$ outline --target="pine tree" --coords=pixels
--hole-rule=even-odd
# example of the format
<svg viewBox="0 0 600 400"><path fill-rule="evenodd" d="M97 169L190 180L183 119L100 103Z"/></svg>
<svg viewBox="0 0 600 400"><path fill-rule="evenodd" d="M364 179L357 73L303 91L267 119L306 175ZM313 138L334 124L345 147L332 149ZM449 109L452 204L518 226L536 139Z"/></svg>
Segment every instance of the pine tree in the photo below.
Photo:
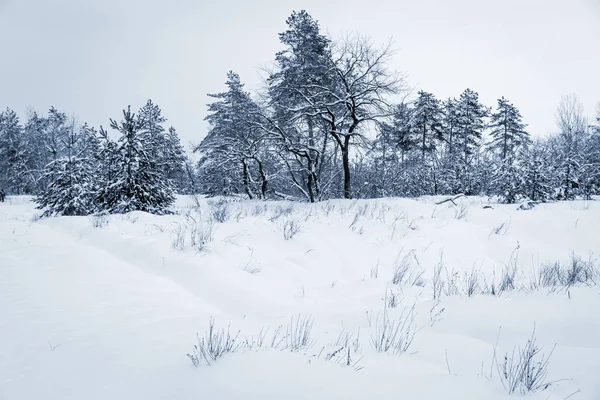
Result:
<svg viewBox="0 0 600 400"><path fill-rule="evenodd" d="M106 161L114 163L114 169L109 168L109 178L99 192L98 199L101 209L110 213L126 213L132 211L143 211L158 214L164 214L175 199L172 184L165 175L164 171L150 155L153 150L153 143L149 141L148 136L143 134L143 127L141 122L129 108L123 111L124 119L119 123L111 119L111 128L118 131L121 135L116 146L111 146L110 142L104 147L104 151L113 147L115 153L109 155ZM101 128L102 136L108 139L108 134Z"/></svg>
<svg viewBox="0 0 600 400"><path fill-rule="evenodd" d="M472 156L477 153L481 144L482 136L486 126L485 119L488 115L488 110L484 105L479 102L478 94L470 89L466 89L461 95L456 104L457 124L456 136L457 141L456 145L459 146L460 158L455 158L458 178L462 190L467 194L472 194L474 185L473 176L474 172L471 168Z"/></svg>
<svg viewBox="0 0 600 400"><path fill-rule="evenodd" d="M412 122L413 134L415 138L414 142L421 153L421 160L424 165L426 159L426 155L430 154L436 151L442 139L442 111L441 102L431 93L419 91L417 100L415 102L412 114Z"/></svg>
<svg viewBox="0 0 600 400"><path fill-rule="evenodd" d="M320 183L324 170L324 163L330 150L329 131L323 126L320 104L330 97L330 89L334 84L334 65L331 53L331 41L320 32L319 23L303 10L298 12L294 11L286 21L289 29L279 34L280 41L286 48L275 55L277 70L268 78L270 105L273 111L272 121L268 129L273 132L285 154L281 154L293 184L310 202L318 201L323 195Z"/></svg>
<svg viewBox="0 0 600 400"><path fill-rule="evenodd" d="M49 182L48 187L35 199L38 204L38 208L45 209L43 216L62 215L87 215L93 213L96 209L94 187L94 175L95 169L92 160L88 158L74 157L64 157L51 162L46 167L44 176Z"/></svg>
<svg viewBox="0 0 600 400"><path fill-rule="evenodd" d="M72 125L70 130L63 135L60 146L65 150L65 155L49 163L44 170L44 178L49 184L36 199L39 208L45 210L42 216L63 215L87 215L96 211L97 207L95 202L96 176L96 166L94 157L98 151L98 141L94 129L85 124L80 127Z"/></svg>
<svg viewBox="0 0 600 400"><path fill-rule="evenodd" d="M494 163L496 167L496 172L492 178L495 187L494 194L499 194L506 203L514 203L520 193L523 186L523 172L520 154L522 150L528 146L530 142L529 135L525 130L526 126L522 121L522 117L518 109L503 97L498 102L497 110L491 116L490 126L491 130L490 134L492 139L488 146L492 152L496 154L496 159Z"/></svg>
<svg viewBox="0 0 600 400"><path fill-rule="evenodd" d="M29 162L29 154L26 147L26 142L23 133L23 129L16 114L13 110L7 108L4 112L0 112L0 188L4 188L5 192L16 194L23 194L31 191L33 180L28 166Z"/></svg>
<svg viewBox="0 0 600 400"><path fill-rule="evenodd" d="M489 147L499 155L500 159L504 162L513 158L516 151L530 143L529 135L525 129L527 125L522 122L522 117L518 109L511 103L503 97L498 100L497 110L490 117L490 126L491 130L490 134L492 138Z"/></svg>
<svg viewBox="0 0 600 400"><path fill-rule="evenodd" d="M523 153L524 165L524 176L523 189L525 195L533 201L545 201L552 198L553 192L551 173L551 163L549 159L549 153L546 143L538 140L526 149Z"/></svg>
<svg viewBox="0 0 600 400"><path fill-rule="evenodd" d="M442 111L441 102L432 94L420 90L412 112L411 128L415 144L420 153L420 159L417 167L419 179L422 187L422 194L438 194L439 186L439 177L438 169L439 165L436 153L443 141L442 120Z"/></svg>
<svg viewBox="0 0 600 400"><path fill-rule="evenodd" d="M252 166L255 161L261 177L260 196L266 197L268 178L264 172L260 173L263 167L262 150L266 145L264 133L260 130L256 121L258 113L258 107L245 90L239 76L231 70L227 76L227 92L208 95L216 100L208 106L209 115L205 118L211 126L208 134L195 150L204 153L201 162L201 169L215 171L221 169L221 173L217 176L213 183L213 191L220 192L226 188L217 188L222 183L228 186L230 181L237 182L236 186L242 189L249 198L253 199L256 195L253 185Z"/></svg>

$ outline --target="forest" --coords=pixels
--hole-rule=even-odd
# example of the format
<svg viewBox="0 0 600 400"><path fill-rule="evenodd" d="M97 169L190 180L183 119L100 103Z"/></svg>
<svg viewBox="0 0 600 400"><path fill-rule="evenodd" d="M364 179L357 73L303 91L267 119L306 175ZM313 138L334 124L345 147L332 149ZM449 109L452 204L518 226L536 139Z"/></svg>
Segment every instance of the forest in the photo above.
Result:
<svg viewBox="0 0 600 400"><path fill-rule="evenodd" d="M174 128L168 126L159 106L149 100L137 113L126 107L121 118L109 120L109 129L93 128L52 107L45 116L31 111L22 123L15 111L8 108L0 113L0 187L10 195L32 194L45 215L86 215L96 213L122 213L137 210L160 214L166 212L177 194L236 195L252 199L289 199L314 202L337 198L413 197L427 195L487 195L509 204L525 200L537 202L590 198L600 192L600 106L594 120L588 120L576 95L565 95L550 118L556 119L556 131L534 140L517 106L500 93L496 105L482 104L476 91L468 88L454 98L440 99L432 93L411 87L404 75L392 70L393 48L389 45L380 46L357 34L335 39L323 34L319 25L306 11L298 11L287 18L288 29L278 35L284 50L278 52L262 88L254 93L247 91L239 75L232 71L227 72L224 92L210 95L206 119L210 128L188 155Z"/></svg>

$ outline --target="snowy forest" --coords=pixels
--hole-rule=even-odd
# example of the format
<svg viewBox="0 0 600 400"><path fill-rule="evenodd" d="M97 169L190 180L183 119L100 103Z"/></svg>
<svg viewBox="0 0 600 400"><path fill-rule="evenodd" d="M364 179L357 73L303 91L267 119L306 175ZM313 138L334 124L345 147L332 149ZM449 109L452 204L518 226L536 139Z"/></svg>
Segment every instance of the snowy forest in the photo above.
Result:
<svg viewBox="0 0 600 400"><path fill-rule="evenodd" d="M592 120L588 120L576 95L565 95L550 118L557 119L556 131L538 139L531 138L519 108L500 93L496 105L481 104L477 91L468 88L454 98L441 99L429 92L411 88L405 76L390 68L393 52L390 45L378 46L359 34L333 39L322 33L319 24L306 11L294 12L287 20L288 29L278 35L284 50L278 52L262 88L254 94L245 89L239 74L227 72L225 92L210 95L207 119L209 131L193 149L193 154L186 154L174 127L169 127L159 107L150 100L136 113L127 106L122 116L97 129L68 117L66 113L51 107L46 116L32 112L21 122L16 112L8 108L0 114L0 188L11 194L32 194L45 215L86 215L99 212L120 213L138 210L164 214L177 194L240 195L252 199L293 199L314 202L335 198L369 198L459 194L496 196L501 202L567 200L579 197L587 199L600 192L600 108Z"/></svg>

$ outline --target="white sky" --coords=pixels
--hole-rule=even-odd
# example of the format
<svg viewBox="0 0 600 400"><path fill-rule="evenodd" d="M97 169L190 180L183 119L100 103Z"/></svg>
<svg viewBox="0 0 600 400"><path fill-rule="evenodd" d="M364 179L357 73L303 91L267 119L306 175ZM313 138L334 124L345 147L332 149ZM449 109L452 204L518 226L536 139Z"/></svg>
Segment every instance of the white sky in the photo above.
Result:
<svg viewBox="0 0 600 400"><path fill-rule="evenodd" d="M477 91L488 106L495 106L497 97L505 96L519 107L533 135L542 135L555 130L554 111L562 95L573 92L579 96L590 119L595 115L600 96L600 0L305 0L301 1L283 0L0 0L0 107L10 106L23 116L28 107L44 112L52 105L96 126L108 123L109 117L119 118L121 109L130 104L136 110L149 98L161 106L165 115L178 130L185 143L199 141L205 133L206 93L222 91L226 73L230 68L239 73L249 89L258 88L260 68L271 63L280 47L277 34L286 28L285 21L292 10L306 9L320 23L323 30L335 36L351 30L368 35L378 44L393 38L397 52L393 67L407 72L411 86L435 93L440 98L459 95L467 86Z"/></svg>

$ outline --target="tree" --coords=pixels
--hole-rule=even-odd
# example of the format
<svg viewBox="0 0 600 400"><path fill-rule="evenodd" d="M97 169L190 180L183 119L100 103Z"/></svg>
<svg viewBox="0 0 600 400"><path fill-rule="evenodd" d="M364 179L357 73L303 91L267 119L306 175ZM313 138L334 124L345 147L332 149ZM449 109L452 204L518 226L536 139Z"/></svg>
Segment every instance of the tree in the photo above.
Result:
<svg viewBox="0 0 600 400"><path fill-rule="evenodd" d="M119 132L121 136L117 144L113 145L109 142L104 147L104 152L109 152L105 161L113 163L114 167L108 167L108 179L99 191L98 199L101 209L111 213L124 213L137 210L158 214L164 214L175 199L172 184L166 177L163 168L148 155L152 153L152 144L147 141L147 137L143 133L141 121L130 110L129 105L127 109L123 111L123 120L119 123L111 119L111 128ZM108 141L108 133L101 127L101 135Z"/></svg>
<svg viewBox="0 0 600 400"><path fill-rule="evenodd" d="M525 129L528 126L522 122L522 117L519 110L511 103L503 97L498 100L496 112L492 113L490 117L490 134L492 138L489 147L499 155L500 159L504 162L514 157L515 152L523 146L527 146L530 142L529 135Z"/></svg>
<svg viewBox="0 0 600 400"><path fill-rule="evenodd" d="M443 138L442 131L442 111L441 102L431 93L421 91L418 92L418 97L414 105L412 116L412 122L413 134L415 137L415 143L421 154L421 162L425 165L426 155L434 152Z"/></svg>
<svg viewBox="0 0 600 400"><path fill-rule="evenodd" d="M533 201L546 201L552 198L553 194L553 190L551 172L551 165L550 154L547 141L537 140L523 152L524 165L524 173L523 191L526 196Z"/></svg>
<svg viewBox="0 0 600 400"><path fill-rule="evenodd" d="M414 137L414 142L420 153L420 158L416 168L419 179L422 183L423 194L427 193L438 194L439 184L438 170L439 164L436 153L443 141L442 118L442 111L441 102L431 93L419 91L418 96L413 108L411 124L411 132ZM429 188L433 188L432 192Z"/></svg>
<svg viewBox="0 0 600 400"><path fill-rule="evenodd" d="M21 194L30 191L31 186L33 180L28 167L30 154L27 150L23 129L16 114L13 110L7 108L4 112L0 112L0 188L4 188L8 193Z"/></svg>
<svg viewBox="0 0 600 400"><path fill-rule="evenodd" d="M452 160L456 162L457 176L462 190L468 194L473 193L473 171L471 167L472 158L478 151L481 144L482 136L486 126L485 119L488 115L489 111L484 105L479 102L478 94L470 89L466 89L461 95L456 104L456 122L457 127L455 136L460 149L461 157L457 157Z"/></svg>
<svg viewBox="0 0 600 400"><path fill-rule="evenodd" d="M582 164L581 150L587 131L587 122L583 111L583 107L575 95L568 95L562 97L556 112L556 120L559 131L558 140L558 149L559 175L561 183L559 198L568 199L573 199L576 195L580 186L579 182Z"/></svg>
<svg viewBox="0 0 600 400"><path fill-rule="evenodd" d="M96 211L95 197L96 183L96 161L95 157L98 152L99 145L95 130L86 124L78 127L74 120L69 128L61 138L59 144L66 154L45 166L43 178L49 183L46 188L38 195L35 201L40 209L45 209L43 216L60 215L87 215Z"/></svg>
<svg viewBox="0 0 600 400"><path fill-rule="evenodd" d="M62 158L49 163L45 170L45 177L49 182L48 187L35 199L38 204L38 208L45 209L43 216L62 215L87 215L96 211L94 185L94 165L91 159L75 156Z"/></svg>
<svg viewBox="0 0 600 400"><path fill-rule="evenodd" d="M513 203L517 200L517 196L523 186L523 165L521 161L520 152L529 145L530 141L529 136L525 129L527 125L522 122L522 117L518 109L511 103L503 97L498 102L496 112L492 113L490 119L490 125L491 130L490 134L492 139L488 146L492 152L496 154L496 172L492 178L496 189L496 193L501 195L506 203Z"/></svg>
<svg viewBox="0 0 600 400"><path fill-rule="evenodd" d="M227 92L208 95L218 100L208 105L209 115L205 118L211 126L208 134L194 151L202 152L201 167L208 170L227 172L231 180L238 181L246 194L251 199L256 196L252 187L253 181L251 167L255 163L261 180L260 191L260 196L264 198L267 194L269 177L265 171L263 152L266 142L267 135L260 129L257 120L259 114L257 105L252 100L249 94L245 91L238 75L231 70L227 75Z"/></svg>
<svg viewBox="0 0 600 400"><path fill-rule="evenodd" d="M264 119L263 129L271 134L278 143L279 154L287 168L292 183L311 203L322 198L321 178L324 172L329 144L327 127L319 116L319 109L314 106L327 98L326 88L333 86L334 70L330 39L321 34L319 24L305 10L298 12L294 11L286 21L289 29L279 34L280 42L287 47L275 55L276 69L267 79L270 115Z"/></svg>

